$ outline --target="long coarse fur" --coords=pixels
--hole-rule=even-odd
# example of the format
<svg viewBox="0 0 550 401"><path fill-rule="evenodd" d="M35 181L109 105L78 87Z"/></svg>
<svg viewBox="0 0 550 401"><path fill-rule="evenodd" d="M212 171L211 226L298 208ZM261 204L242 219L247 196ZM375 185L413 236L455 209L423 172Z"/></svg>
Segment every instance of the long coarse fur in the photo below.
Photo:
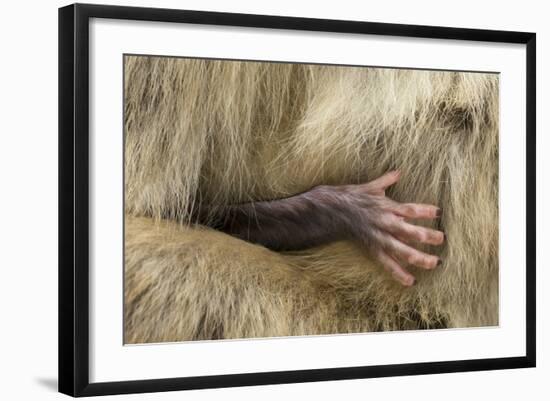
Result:
<svg viewBox="0 0 550 401"><path fill-rule="evenodd" d="M130 343L408 329L497 325L498 317L498 75L473 73L129 56L125 60L125 194L126 198L125 269L125 340ZM441 256L444 264L434 271L411 268L418 282L411 290L401 287L355 242L339 242L295 253L276 253L193 223L191 216L201 203L212 211L239 202L279 198L304 191L316 185L361 183L375 178L391 169L400 169L403 178L387 194L395 200L435 204L443 208L443 216L435 225L448 235L444 248L423 248Z"/></svg>

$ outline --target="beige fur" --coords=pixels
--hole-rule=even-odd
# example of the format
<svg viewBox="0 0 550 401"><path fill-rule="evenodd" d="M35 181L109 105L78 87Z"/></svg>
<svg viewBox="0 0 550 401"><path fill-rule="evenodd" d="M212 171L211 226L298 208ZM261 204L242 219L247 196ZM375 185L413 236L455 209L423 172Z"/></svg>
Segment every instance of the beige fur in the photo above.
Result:
<svg viewBox="0 0 550 401"><path fill-rule="evenodd" d="M125 338L128 343L273 336L425 328L498 325L498 75L390 69L141 57L133 56L125 58L125 161L126 191ZM411 268L419 283L409 290L400 286L354 242L340 242L300 252L280 254L195 224L189 219L194 206L202 202L213 210L238 202L282 197L301 192L319 184L363 183L397 167L403 178L388 194L396 200L437 204L443 208L443 218L435 224L447 234L446 246L423 248L442 257L444 262L435 272Z"/></svg>

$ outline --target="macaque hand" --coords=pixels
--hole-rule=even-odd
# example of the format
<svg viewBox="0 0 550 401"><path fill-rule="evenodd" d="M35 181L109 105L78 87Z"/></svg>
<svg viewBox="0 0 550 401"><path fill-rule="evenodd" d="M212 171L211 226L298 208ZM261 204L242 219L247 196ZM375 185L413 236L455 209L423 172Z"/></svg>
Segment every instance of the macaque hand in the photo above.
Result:
<svg viewBox="0 0 550 401"><path fill-rule="evenodd" d="M415 278L404 266L408 264L425 269L432 269L441 264L441 258L417 250L412 244L417 243L423 243L433 245L440 245L446 240L443 232L409 223L406 219L433 219L441 216L441 209L432 205L409 203L399 203L385 196L385 190L399 180L400 174L397 170L387 173L375 180L364 184L354 185L328 186L320 186L313 189L316 198L329 207L338 224L346 234L358 240L367 247L368 251L377 259L392 276L397 281L405 286L411 286L415 284Z"/></svg>

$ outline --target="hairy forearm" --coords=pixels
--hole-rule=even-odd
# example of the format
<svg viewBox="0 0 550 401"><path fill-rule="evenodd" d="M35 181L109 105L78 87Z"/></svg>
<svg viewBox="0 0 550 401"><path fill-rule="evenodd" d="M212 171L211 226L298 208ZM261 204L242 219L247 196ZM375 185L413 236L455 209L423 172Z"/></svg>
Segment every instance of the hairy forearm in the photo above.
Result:
<svg viewBox="0 0 550 401"><path fill-rule="evenodd" d="M319 187L306 192L283 199L247 203L231 206L225 210L224 216L216 223L215 228L247 241L260 244L274 250L297 250L311 247L340 239L349 235L342 220L344 216L335 212L335 204L328 193L323 194L323 189Z"/></svg>

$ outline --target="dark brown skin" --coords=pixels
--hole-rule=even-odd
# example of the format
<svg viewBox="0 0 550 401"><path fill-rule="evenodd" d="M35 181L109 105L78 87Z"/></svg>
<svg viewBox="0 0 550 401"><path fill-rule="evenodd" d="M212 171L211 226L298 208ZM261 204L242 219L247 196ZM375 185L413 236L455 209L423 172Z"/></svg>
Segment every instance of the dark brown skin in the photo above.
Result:
<svg viewBox="0 0 550 401"><path fill-rule="evenodd" d="M318 186L304 193L278 200L255 202L231 206L215 228L247 241L259 244L271 249L279 251L303 249L342 239L353 239L361 242L397 281L406 286L413 286L416 278L403 266L408 264L427 269L433 269L442 262L437 256L427 254L414 248L411 244L417 242L440 246L446 238L443 232L411 224L405 219L433 219L441 216L441 210L437 206L412 203L399 203L385 196L385 190L397 182L400 176L399 172L392 171L371 182L356 185Z"/></svg>

